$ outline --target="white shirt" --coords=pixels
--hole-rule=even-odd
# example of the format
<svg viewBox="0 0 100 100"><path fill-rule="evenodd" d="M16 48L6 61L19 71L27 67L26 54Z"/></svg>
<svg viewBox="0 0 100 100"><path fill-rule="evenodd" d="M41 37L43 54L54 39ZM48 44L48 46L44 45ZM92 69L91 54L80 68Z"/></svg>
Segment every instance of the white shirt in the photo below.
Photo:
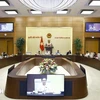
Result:
<svg viewBox="0 0 100 100"><path fill-rule="evenodd" d="M50 55L50 51L47 51L46 53L45 51L45 55Z"/></svg>
<svg viewBox="0 0 100 100"><path fill-rule="evenodd" d="M54 92L51 90L53 88L51 86L47 84L46 85L42 85L43 84L39 85L39 86L36 91L37 91L37 93L42 93L43 94ZM50 89L51 88L51 89Z"/></svg>
<svg viewBox="0 0 100 100"><path fill-rule="evenodd" d="M90 55L90 53L86 53L85 56L85 57L89 57Z"/></svg>
<svg viewBox="0 0 100 100"><path fill-rule="evenodd" d="M56 54L57 55L61 55L58 51Z"/></svg>

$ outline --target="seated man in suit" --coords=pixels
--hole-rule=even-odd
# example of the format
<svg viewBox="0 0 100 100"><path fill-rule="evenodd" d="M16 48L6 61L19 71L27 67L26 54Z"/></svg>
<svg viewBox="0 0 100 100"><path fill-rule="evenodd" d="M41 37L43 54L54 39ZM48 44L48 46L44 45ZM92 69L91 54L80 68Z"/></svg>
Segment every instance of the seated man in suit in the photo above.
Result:
<svg viewBox="0 0 100 100"><path fill-rule="evenodd" d="M38 51L34 54L37 55L42 55L41 51Z"/></svg>
<svg viewBox="0 0 100 100"><path fill-rule="evenodd" d="M45 44L45 47L53 47L52 42L51 44L49 39L48 41L49 42Z"/></svg>
<svg viewBox="0 0 100 100"><path fill-rule="evenodd" d="M50 51L46 50L45 53L45 55L50 55Z"/></svg>
<svg viewBox="0 0 100 100"><path fill-rule="evenodd" d="M41 52L39 50L36 55L41 55Z"/></svg>
<svg viewBox="0 0 100 100"><path fill-rule="evenodd" d="M2 52L2 56L5 56L3 57L7 56L7 53L6 52Z"/></svg>
<svg viewBox="0 0 100 100"><path fill-rule="evenodd" d="M71 50L70 50L65 54L67 55L71 55Z"/></svg>

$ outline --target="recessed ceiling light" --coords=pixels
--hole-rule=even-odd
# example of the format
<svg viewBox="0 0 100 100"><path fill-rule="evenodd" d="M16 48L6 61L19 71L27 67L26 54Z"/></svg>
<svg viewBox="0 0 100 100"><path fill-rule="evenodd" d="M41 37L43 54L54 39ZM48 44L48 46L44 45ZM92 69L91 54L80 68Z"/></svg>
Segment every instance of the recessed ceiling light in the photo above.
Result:
<svg viewBox="0 0 100 100"><path fill-rule="evenodd" d="M42 14L42 12L41 11L37 11L31 10L29 11L33 14Z"/></svg>
<svg viewBox="0 0 100 100"><path fill-rule="evenodd" d="M82 9L81 14L91 14L95 11L93 10L83 10Z"/></svg>
<svg viewBox="0 0 100 100"><path fill-rule="evenodd" d="M5 10L5 13L10 14L8 15L13 14L17 14L19 13L15 10Z"/></svg>
<svg viewBox="0 0 100 100"><path fill-rule="evenodd" d="M0 6L9 6L9 3L5 0L0 0Z"/></svg>
<svg viewBox="0 0 100 100"><path fill-rule="evenodd" d="M92 0L89 4L89 6L100 6L100 0Z"/></svg>
<svg viewBox="0 0 100 100"><path fill-rule="evenodd" d="M91 37L94 38L94 36Z"/></svg>
<svg viewBox="0 0 100 100"><path fill-rule="evenodd" d="M57 11L56 14L67 14L68 11Z"/></svg>

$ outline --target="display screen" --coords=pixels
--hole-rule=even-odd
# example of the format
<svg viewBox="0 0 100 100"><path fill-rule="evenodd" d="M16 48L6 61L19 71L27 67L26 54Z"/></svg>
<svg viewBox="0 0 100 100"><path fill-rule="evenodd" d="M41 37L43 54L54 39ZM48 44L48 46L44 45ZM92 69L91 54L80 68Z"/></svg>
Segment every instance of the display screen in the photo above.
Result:
<svg viewBox="0 0 100 100"><path fill-rule="evenodd" d="M86 22L85 27L85 31L88 32L100 32L100 23L92 22Z"/></svg>
<svg viewBox="0 0 100 100"><path fill-rule="evenodd" d="M59 74L55 75L49 74L51 75L47 74L49 75L41 74L28 74L27 77L27 96L64 96L64 75L57 75Z"/></svg>
<svg viewBox="0 0 100 100"><path fill-rule="evenodd" d="M5 23L0 23L0 32L13 32L14 30L14 24L11 22L12 23L8 22L10 23L3 22Z"/></svg>

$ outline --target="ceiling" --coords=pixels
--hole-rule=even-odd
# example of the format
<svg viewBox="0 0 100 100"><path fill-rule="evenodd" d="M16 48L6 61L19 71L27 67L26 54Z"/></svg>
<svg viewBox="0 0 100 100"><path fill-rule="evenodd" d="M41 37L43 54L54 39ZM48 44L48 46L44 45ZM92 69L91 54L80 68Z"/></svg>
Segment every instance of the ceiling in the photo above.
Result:
<svg viewBox="0 0 100 100"><path fill-rule="evenodd" d="M46 12L41 15L37 15L40 16L72 16L76 17L74 16L85 17L100 17L100 7L89 7L88 4L90 1L91 0L77 0L77 2L73 5L70 7L65 9L68 9L68 13L65 15L57 15L56 13ZM32 15L30 12L30 8L27 7L20 2L20 0L8 0L8 1L10 4L10 6L6 7L0 7L0 17L10 17L25 16L38 16L36 15ZM93 11L95 12L90 15L82 15L80 14L81 10L83 10L84 9L95 10ZM18 12L18 14L16 15L8 15L3 11L6 10L17 10Z"/></svg>

